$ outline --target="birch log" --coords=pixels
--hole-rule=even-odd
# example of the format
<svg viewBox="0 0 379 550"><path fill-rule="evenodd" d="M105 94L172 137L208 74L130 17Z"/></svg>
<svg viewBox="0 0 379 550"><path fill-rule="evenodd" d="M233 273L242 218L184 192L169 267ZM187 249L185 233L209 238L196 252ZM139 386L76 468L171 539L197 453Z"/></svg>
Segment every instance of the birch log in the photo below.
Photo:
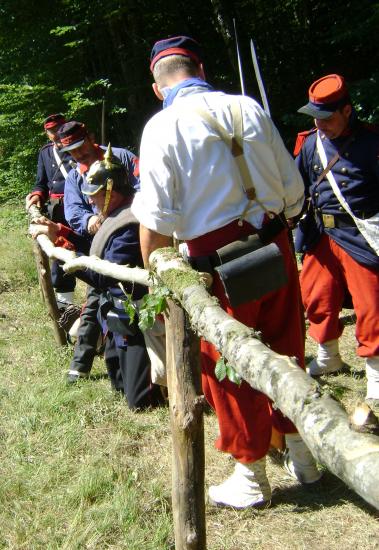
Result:
<svg viewBox="0 0 379 550"><path fill-rule="evenodd" d="M150 264L161 280L174 294L188 314L194 330L217 348L221 354L250 385L270 397L274 403L286 416L292 420L316 459L342 480L369 503L379 510L379 436L357 433L350 429L347 415L340 405L324 392L321 386L296 365L294 358L282 356L272 351L254 336L254 331L227 315L218 304L216 299L210 296L202 284L199 275L191 269L177 253L171 249L159 249L150 256Z"/></svg>
<svg viewBox="0 0 379 550"><path fill-rule="evenodd" d="M190 327L185 311L170 300L169 313L166 319L167 374L171 429L173 445L172 458L172 495L175 541L175 549L180 550L205 550L206 544L204 481L204 445L203 402L201 384L199 358L199 340Z"/></svg>
<svg viewBox="0 0 379 550"><path fill-rule="evenodd" d="M75 252L61 247L55 247L46 234L38 234L40 226L37 224L31 224L29 228L29 234L33 236L37 235L35 238L46 255L51 259L55 259L64 262L63 270L68 273L73 273L79 270L91 269L103 275L112 277L120 281L126 281L138 283L147 286L152 285L152 281L151 276L147 270L136 267L132 268L115 264L106 260L102 260L96 256L77 256Z"/></svg>
<svg viewBox="0 0 379 550"><path fill-rule="evenodd" d="M106 260L102 260L96 256L80 256L65 263L63 267L65 272L72 273L78 270L91 269L103 275L111 277L120 281L126 281L138 283L147 286L152 286L153 281L149 272L144 269L136 267L132 268L127 266L115 264Z"/></svg>

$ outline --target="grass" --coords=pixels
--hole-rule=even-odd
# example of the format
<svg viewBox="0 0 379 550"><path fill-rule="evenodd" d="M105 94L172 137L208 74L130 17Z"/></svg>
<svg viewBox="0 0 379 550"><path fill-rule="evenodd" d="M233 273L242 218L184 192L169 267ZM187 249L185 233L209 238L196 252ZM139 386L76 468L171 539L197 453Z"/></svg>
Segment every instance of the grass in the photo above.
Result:
<svg viewBox="0 0 379 550"><path fill-rule="evenodd" d="M0 403L1 407L0 428L0 548L16 550L94 549L169 550L174 548L170 491L171 477L171 443L168 412L165 408L136 414L129 411L122 399L110 390L101 358L96 360L92 378L74 386L66 386L65 379L72 351L70 347L56 348L51 327L40 298L30 243L26 237L27 221L19 206L8 205L0 209ZM360 550L379 548L379 528L376 512L329 472L315 487L303 488L286 476L280 466L270 459L268 468L274 491L272 508L260 511L249 510L241 512L207 506L207 537L209 550L292 549L343 549L352 546ZM345 373L326 379L330 389L349 411L364 392L363 361L354 356L354 323L346 325L341 347L343 358L350 367ZM231 472L233 462L216 451L212 444L217 432L217 423L213 413L205 416L206 464L206 484L217 483ZM316 347L307 342L307 353L310 358Z"/></svg>

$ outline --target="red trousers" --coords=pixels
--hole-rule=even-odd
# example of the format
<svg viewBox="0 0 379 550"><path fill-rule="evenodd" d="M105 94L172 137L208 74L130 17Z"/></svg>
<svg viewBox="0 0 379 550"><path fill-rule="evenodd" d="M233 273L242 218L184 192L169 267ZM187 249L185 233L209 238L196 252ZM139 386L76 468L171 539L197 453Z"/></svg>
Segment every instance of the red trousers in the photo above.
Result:
<svg viewBox="0 0 379 550"><path fill-rule="evenodd" d="M357 319L356 326L356 338L358 342L358 355L364 357L379 355L379 272L363 266L358 263L327 235L323 234L322 238L312 252L305 255L300 280L303 303L310 323L309 334L320 344L340 337L343 331L343 326L339 318L346 290L350 292Z"/></svg>
<svg viewBox="0 0 379 550"><path fill-rule="evenodd" d="M239 386L226 379L220 382L215 378L214 367L219 355L214 346L205 341L201 341L202 380L204 395L217 414L220 434L215 444L219 450L232 454L236 460L246 463L257 461L267 454L270 444L272 425L281 433L294 433L296 429L290 420L272 408L270 400L263 394L244 382ZM300 366L304 368L304 323L296 263L288 239L287 231L283 230L274 240L283 254L289 281L287 285L281 289L270 293L261 299L232 308L226 296L220 279L215 275L212 292L219 300L222 307L229 314L246 325L261 331L263 342L269 344L272 349L280 354L297 357ZM234 221L224 228L188 243L191 256L207 254L241 236L254 232L253 228L247 223L241 230Z"/></svg>

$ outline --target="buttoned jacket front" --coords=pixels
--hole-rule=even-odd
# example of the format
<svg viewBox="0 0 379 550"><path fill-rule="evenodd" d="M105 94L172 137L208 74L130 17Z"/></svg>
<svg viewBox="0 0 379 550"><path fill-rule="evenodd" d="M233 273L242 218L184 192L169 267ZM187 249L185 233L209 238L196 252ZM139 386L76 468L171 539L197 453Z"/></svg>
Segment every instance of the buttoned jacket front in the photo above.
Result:
<svg viewBox="0 0 379 550"><path fill-rule="evenodd" d="M324 231L355 259L361 264L379 268L379 258L367 243L356 227L352 219L344 210L333 191L326 177L317 185L315 185L323 169L316 147L317 132L312 132L306 139L296 161L305 184L306 194L311 199L313 210L309 215L314 215L316 223L308 225L303 239L299 239L297 249L300 253L311 249L316 242ZM343 150L342 155L331 169L340 190L355 215L361 218L368 218L379 212L379 134L358 121L353 128L353 134L330 140L320 133L328 162L332 159L338 151ZM322 220L322 214L330 214L336 217L337 227L324 227ZM343 222L339 227L338 219ZM300 233L304 226L300 225Z"/></svg>

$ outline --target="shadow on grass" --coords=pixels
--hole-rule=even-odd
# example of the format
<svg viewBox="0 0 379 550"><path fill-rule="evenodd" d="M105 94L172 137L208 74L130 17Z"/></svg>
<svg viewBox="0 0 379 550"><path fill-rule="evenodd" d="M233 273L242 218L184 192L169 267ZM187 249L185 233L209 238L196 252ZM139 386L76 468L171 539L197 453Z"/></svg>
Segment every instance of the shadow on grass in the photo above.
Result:
<svg viewBox="0 0 379 550"><path fill-rule="evenodd" d="M90 374L88 378L82 380L89 380L94 381L98 380L107 379L109 378L107 372L103 372L103 373Z"/></svg>
<svg viewBox="0 0 379 550"><path fill-rule="evenodd" d="M312 377L316 380L322 385L322 383L327 383L328 379L332 380L336 379L340 375L348 375L354 377L352 378L361 379L365 378L365 371L358 369L354 366L344 362L343 367L339 370L335 372L326 374L327 375L316 376ZM306 365L314 359L316 355L305 355L305 363Z"/></svg>
<svg viewBox="0 0 379 550"><path fill-rule="evenodd" d="M344 326L354 325L356 322L356 315L354 311L350 312L352 313L347 313L340 317L340 319Z"/></svg>
<svg viewBox="0 0 379 550"><path fill-rule="evenodd" d="M286 488L279 488L274 490L272 500L272 506L287 505L294 505L294 513L300 513L308 511L316 511L320 509L331 508L348 502L355 505L372 516L378 518L379 513L374 507L367 503L358 495L354 492L342 481L327 470L320 481L310 485L296 485Z"/></svg>

